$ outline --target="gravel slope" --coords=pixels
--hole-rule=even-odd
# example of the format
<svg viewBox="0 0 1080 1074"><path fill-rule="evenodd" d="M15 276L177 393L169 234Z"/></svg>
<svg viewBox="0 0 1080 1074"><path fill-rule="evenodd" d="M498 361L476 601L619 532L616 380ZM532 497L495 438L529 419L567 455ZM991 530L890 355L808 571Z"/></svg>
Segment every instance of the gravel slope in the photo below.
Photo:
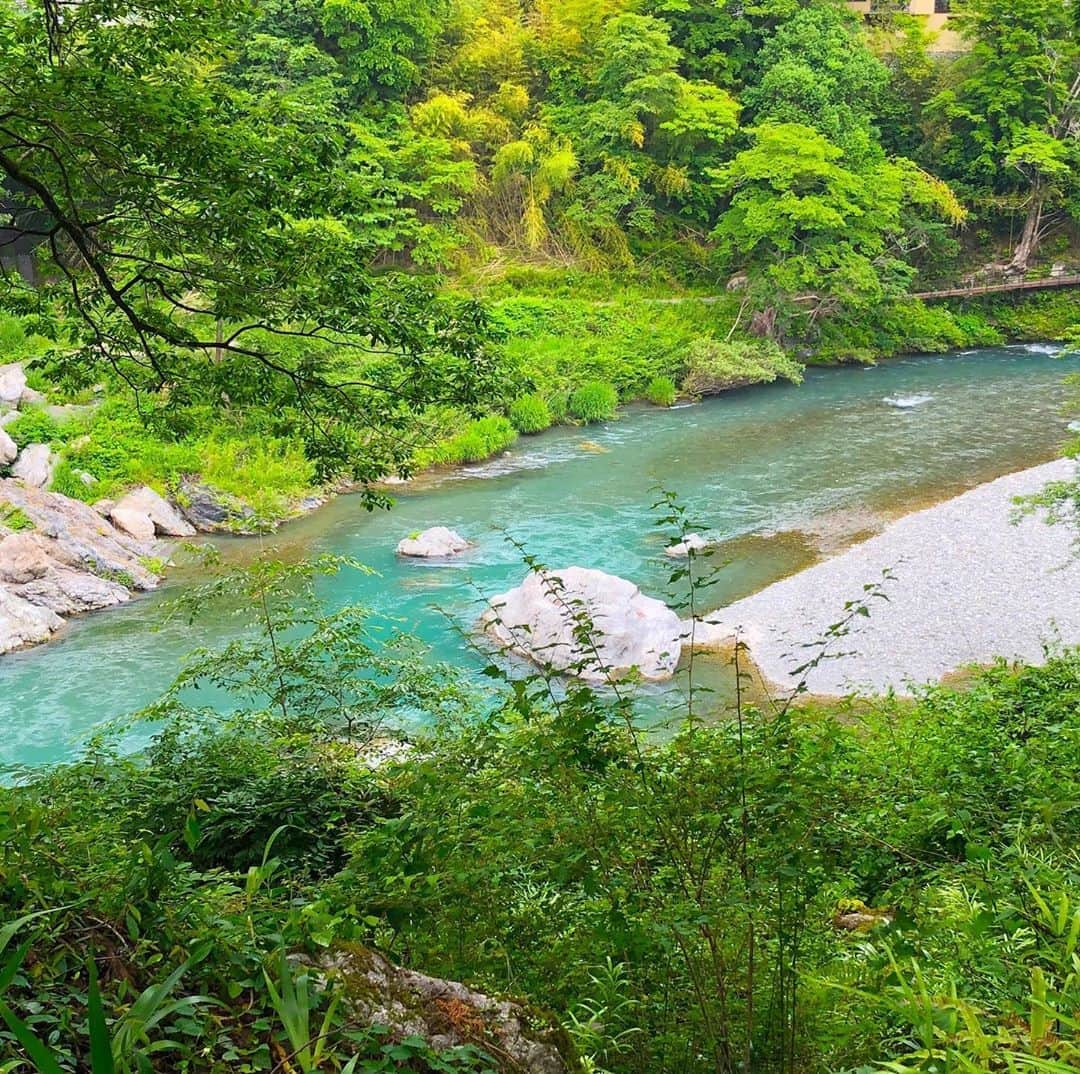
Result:
<svg viewBox="0 0 1080 1074"><path fill-rule="evenodd" d="M794 668L808 660L815 650L806 649L844 616L844 602L861 598L865 584L879 582L887 569L894 577L884 584L889 600L871 600L870 618L857 617L849 634L830 646L834 654L809 672L808 687L813 693L839 695L854 690L911 692L912 685L932 681L969 664L990 662L995 656L1040 661L1045 641L1059 639L1067 644L1080 644L1080 550L1073 547L1073 531L1032 518L1010 523L1013 497L1038 491L1047 481L1070 477L1075 467L1069 460L1058 460L984 484L954 499L899 519L880 534L834 557L705 617L697 632L699 644L721 643L739 629L762 673L779 688L795 686Z"/></svg>

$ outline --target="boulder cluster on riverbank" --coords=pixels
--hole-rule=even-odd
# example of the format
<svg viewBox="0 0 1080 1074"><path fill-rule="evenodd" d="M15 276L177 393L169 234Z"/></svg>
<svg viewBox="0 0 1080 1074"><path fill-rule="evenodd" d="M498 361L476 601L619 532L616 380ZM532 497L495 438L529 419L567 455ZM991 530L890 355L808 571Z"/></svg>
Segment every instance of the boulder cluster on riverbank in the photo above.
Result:
<svg viewBox="0 0 1080 1074"><path fill-rule="evenodd" d="M158 585L161 550L151 536L143 541L120 529L91 506L12 478L0 479L0 653L47 641L63 624L65 618L126 602L134 592L148 591Z"/></svg>
<svg viewBox="0 0 1080 1074"><path fill-rule="evenodd" d="M45 405L44 397L29 387L21 363L0 366L0 654L43 642L52 637L69 617L120 604L157 585L168 550L158 539L193 536L197 530L178 508L148 487L137 488L115 502L102 501L94 506L49 490L56 459L48 443L29 443L20 448L3 427L30 408ZM51 407L53 413L68 411L72 407Z"/></svg>

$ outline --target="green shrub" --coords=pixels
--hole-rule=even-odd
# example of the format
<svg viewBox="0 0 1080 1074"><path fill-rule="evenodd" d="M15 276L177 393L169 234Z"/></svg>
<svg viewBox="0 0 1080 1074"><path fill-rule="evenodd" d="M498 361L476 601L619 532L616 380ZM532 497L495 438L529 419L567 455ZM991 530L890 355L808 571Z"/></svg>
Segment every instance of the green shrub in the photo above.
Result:
<svg viewBox="0 0 1080 1074"><path fill-rule="evenodd" d="M62 426L42 408L33 408L20 413L18 417L6 425L5 430L20 448L32 443L54 443L64 441L68 432L67 427Z"/></svg>
<svg viewBox="0 0 1080 1074"><path fill-rule="evenodd" d="M566 421L569 413L569 396L567 392L563 391L558 391L549 397L548 403L551 415L554 423L561 423Z"/></svg>
<svg viewBox="0 0 1080 1074"><path fill-rule="evenodd" d="M8 504L0 504L0 526L12 532L18 532L33 529L34 525L31 519L18 507Z"/></svg>
<svg viewBox="0 0 1080 1074"><path fill-rule="evenodd" d="M645 396L649 402L657 406L668 407L673 405L677 397L677 391L674 381L668 376L657 376L650 381L645 390Z"/></svg>
<svg viewBox="0 0 1080 1074"><path fill-rule="evenodd" d="M252 439L208 438L199 444L199 471L204 479L216 489L241 500L253 509L260 520L271 521L282 516L288 509L290 501L303 496L315 482L314 466L306 456L298 441L285 438L274 438L261 441Z"/></svg>
<svg viewBox="0 0 1080 1074"><path fill-rule="evenodd" d="M54 471L50 486L50 490L75 499L91 503L102 495L97 490L97 486L101 483L96 481L90 484L85 483L68 460L61 460L57 465Z"/></svg>
<svg viewBox="0 0 1080 1074"><path fill-rule="evenodd" d="M480 462L513 444L517 437L516 431L508 418L500 416L491 416L470 422L462 432L441 443L418 452L414 461L419 468L432 465L454 465L469 462Z"/></svg>
<svg viewBox="0 0 1080 1074"><path fill-rule="evenodd" d="M536 394L527 394L516 399L509 408L509 419L511 423L518 432L524 434L536 433L548 428L552 423L552 415L548 405L542 397Z"/></svg>
<svg viewBox="0 0 1080 1074"><path fill-rule="evenodd" d="M612 385L601 381L593 381L584 385L572 394L569 401L569 410L572 416L587 423L606 421L614 416L618 403L618 393Z"/></svg>
<svg viewBox="0 0 1080 1074"><path fill-rule="evenodd" d="M758 383L767 383L783 377L798 383L802 378L802 367L774 343L766 341L721 341L706 337L694 341L689 350L687 372L682 384L683 390L695 395L715 394L732 388Z"/></svg>

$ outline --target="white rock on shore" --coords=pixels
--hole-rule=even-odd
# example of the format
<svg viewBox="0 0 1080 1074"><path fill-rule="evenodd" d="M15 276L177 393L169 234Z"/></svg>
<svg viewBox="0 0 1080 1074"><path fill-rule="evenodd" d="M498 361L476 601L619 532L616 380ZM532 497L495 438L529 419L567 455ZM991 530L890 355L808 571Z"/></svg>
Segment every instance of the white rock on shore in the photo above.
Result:
<svg viewBox="0 0 1080 1074"><path fill-rule="evenodd" d="M662 681L672 678L681 654L683 627L676 613L658 599L645 596L633 583L597 570L575 567L545 572L531 572L521 585L494 599L481 621L485 629L501 646L540 664L594 683L617 681L635 672L647 681ZM585 618L592 623L589 638L581 638L579 627Z"/></svg>
<svg viewBox="0 0 1080 1074"><path fill-rule="evenodd" d="M0 403L18 404L27 388L25 375L21 363L14 363L0 366Z"/></svg>
<svg viewBox="0 0 1080 1074"><path fill-rule="evenodd" d="M12 438L0 426L0 466L8 466L16 460L18 453L18 447Z"/></svg>
<svg viewBox="0 0 1080 1074"><path fill-rule="evenodd" d="M1072 544L1076 535L1067 525L1050 526L1036 516L1012 524L1014 497L1038 492L1047 482L1071 478L1076 464L1061 459L985 484L946 502L897 520L875 537L708 616L696 627L696 646L729 644L737 629L763 675L780 689L794 688L800 677L793 670L814 656L813 644L844 616L844 602L863 599L865 585L881 582L886 569L895 577L884 585L889 600L870 600L870 617L855 616L851 632L830 646L831 656L806 673L808 690L822 695L841 695L853 690L911 692L911 688L971 665L988 663L998 656L1034 662L1042 660L1044 642L1058 638L1066 644L1080 644L1080 557Z"/></svg>
<svg viewBox="0 0 1080 1074"><path fill-rule="evenodd" d="M193 536L196 532L195 527L185 520L171 504L151 488L143 486L124 496L111 510L110 516L116 525L139 539L151 539L156 533L164 536L177 537Z"/></svg>
<svg viewBox="0 0 1080 1074"><path fill-rule="evenodd" d="M46 608L34 604L8 591L0 585L0 654L46 641L63 625L63 621L57 614Z"/></svg>

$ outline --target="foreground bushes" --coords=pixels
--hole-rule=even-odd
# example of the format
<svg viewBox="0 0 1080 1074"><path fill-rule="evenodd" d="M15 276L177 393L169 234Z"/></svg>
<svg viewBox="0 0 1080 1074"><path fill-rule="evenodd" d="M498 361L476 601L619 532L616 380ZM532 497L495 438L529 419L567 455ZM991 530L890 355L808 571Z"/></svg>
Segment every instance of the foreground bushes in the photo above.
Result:
<svg viewBox="0 0 1080 1074"><path fill-rule="evenodd" d="M219 654L200 654L163 702L146 713L161 729L139 763L101 755L0 792L0 911L7 922L48 911L21 924L0 999L55 1050L62 1070L87 1070L87 955L98 954L106 1022L121 1028L138 993L178 969L174 996L144 1040L154 1044L154 1070L199 1074L270 1069L295 1045L295 1023L270 986L284 951L312 956L346 942L373 946L426 971L529 997L557 1012L592 1069L628 1074L680 1074L751 1069L766 1072L860 1069L996 1069L1067 1070L1080 1059L1075 1020L1080 984L1072 965L1080 939L1080 654L1061 654L1042 668L995 666L961 688L933 688L917 699L699 713L665 740L637 730L640 703L529 679L483 690L425 665L411 647L373 647L361 612L316 613L309 570L266 564L241 583L260 617L249 635ZM371 767L361 748L380 719L402 710L437 714L409 755ZM325 990L314 991L306 1017L326 1035L325 1071L338 1071L370 1045L341 1019ZM242 704L230 718L196 707L202 682L230 689ZM837 927L840 909L866 905L892 921L862 933ZM2 1054L22 1055L10 1022L0 1029ZM138 1035L123 1060L137 1069Z"/></svg>

